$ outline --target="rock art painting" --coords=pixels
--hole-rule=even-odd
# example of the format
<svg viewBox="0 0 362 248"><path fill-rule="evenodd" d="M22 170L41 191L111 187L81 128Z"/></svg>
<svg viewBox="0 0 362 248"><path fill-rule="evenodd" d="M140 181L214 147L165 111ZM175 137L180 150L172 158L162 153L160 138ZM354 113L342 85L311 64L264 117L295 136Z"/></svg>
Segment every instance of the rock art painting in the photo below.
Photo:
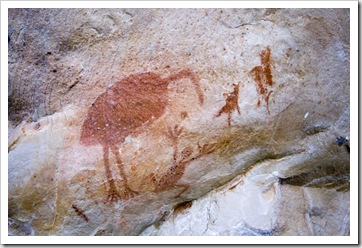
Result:
<svg viewBox="0 0 362 248"><path fill-rule="evenodd" d="M252 76L256 83L257 88L257 92L261 98L265 101L267 109L268 114L270 115L269 104L269 99L270 95L273 91L268 88L272 87L274 84L273 79L271 71L270 59L271 55L271 51L269 47L265 48L267 49L262 50L260 57L261 65L254 67L251 71ZM261 101L259 97L257 104L258 108L261 104Z"/></svg>
<svg viewBox="0 0 362 248"><path fill-rule="evenodd" d="M356 217L349 205L356 174L354 132L351 128L350 94L356 85L351 83L352 62L350 53L356 49L350 37L357 8L316 8L243 8L243 4L227 6L223 8L97 8L25 8L13 7L6 10L8 43L7 89L8 107L8 153L3 152L2 158L7 157L1 179L7 186L3 221L9 224L0 231L2 243L36 243L41 239L16 236L60 236L52 242L100 243L112 235L117 243L141 236L240 236L232 242L244 243L243 235L277 236L347 236L340 241L356 234L351 221ZM88 239L74 239L64 242L64 236L105 236ZM173 243L180 244L187 239L174 239ZM152 242L164 243L161 237Z"/></svg>
<svg viewBox="0 0 362 248"><path fill-rule="evenodd" d="M147 126L155 121L163 115L168 104L168 91L167 87L170 82L182 79L189 79L194 86L199 99L200 106L205 99L200 87L198 77L190 69L186 69L179 72L163 78L158 74L150 72L130 75L116 84L99 96L89 109L88 113L82 126L80 140L82 144L86 146L95 145L101 145L103 148L103 158L108 185L106 202L115 202L119 200L127 200L138 193L129 187L123 163L119 151L118 145L122 144L128 135L137 133L140 127ZM109 158L109 150L115 155L117 165L123 180L123 193L118 192L111 172Z"/></svg>
<svg viewBox="0 0 362 248"><path fill-rule="evenodd" d="M206 143L201 147L198 143L198 154L193 156L192 156L194 152L192 147L186 146L179 154L179 147L178 145L180 136L183 131L183 127L180 127L176 124L173 128L169 128L167 132L167 137L172 140L173 147L173 151L172 166L168 168L166 172L161 174L155 173L151 173L149 177L152 181L155 187L155 192L160 192L171 189L176 188L181 188L182 190L176 196L176 198L181 196L189 187L189 185L183 184L179 184L179 181L183 175L185 171L187 165L191 162L201 158L201 157L214 152L216 148L216 144L212 143L213 144Z"/></svg>
<svg viewBox="0 0 362 248"><path fill-rule="evenodd" d="M240 82L238 84L234 85L234 90L230 93L224 93L224 95L226 98L226 102L225 104L216 115L215 117L219 117L224 113L228 115L227 119L229 128L231 125L231 118L232 114L236 109L238 112L240 116L240 109L238 103L239 90Z"/></svg>
<svg viewBox="0 0 362 248"><path fill-rule="evenodd" d="M89 222L89 220L87 216L85 215L83 211L78 208L80 207L78 207L74 204L72 204L72 208L73 208L77 215L83 219L85 220L83 221Z"/></svg>

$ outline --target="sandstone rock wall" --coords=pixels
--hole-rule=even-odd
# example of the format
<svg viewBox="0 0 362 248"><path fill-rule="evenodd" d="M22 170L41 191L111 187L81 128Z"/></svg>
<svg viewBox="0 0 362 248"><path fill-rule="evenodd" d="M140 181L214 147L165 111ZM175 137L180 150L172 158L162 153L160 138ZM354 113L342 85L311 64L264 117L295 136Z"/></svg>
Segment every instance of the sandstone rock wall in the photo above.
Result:
<svg viewBox="0 0 362 248"><path fill-rule="evenodd" d="M349 230L349 38L349 10L343 9L10 9L9 14L9 146L9 235L349 235Z"/></svg>

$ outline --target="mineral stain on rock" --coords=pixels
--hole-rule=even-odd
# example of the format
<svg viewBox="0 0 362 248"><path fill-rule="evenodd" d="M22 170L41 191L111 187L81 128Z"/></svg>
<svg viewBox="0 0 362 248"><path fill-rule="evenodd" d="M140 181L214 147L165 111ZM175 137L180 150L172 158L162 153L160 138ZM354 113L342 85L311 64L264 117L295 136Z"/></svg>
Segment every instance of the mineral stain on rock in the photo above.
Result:
<svg viewBox="0 0 362 248"><path fill-rule="evenodd" d="M163 78L158 74L150 72L135 74L129 76L114 85L109 89L98 97L89 109L88 113L82 126L80 139L81 143L87 146L100 144L103 148L103 157L108 184L107 197L106 202L115 202L119 199L128 200L137 193L128 186L127 177L121 157L117 145L123 143L125 139L129 134L133 134L139 132L139 127L151 124L163 115L168 104L168 91L167 87L170 82L182 79L189 79L194 86L201 105L203 104L204 96L200 87L198 77L190 69L186 69L179 72ZM123 194L118 193L110 168L109 155L110 149L114 155L123 180Z"/></svg>
<svg viewBox="0 0 362 248"><path fill-rule="evenodd" d="M192 201L187 201L185 202L184 202L177 204L173 207L174 211L174 213L181 213L192 207L192 203L193 205Z"/></svg>
<svg viewBox="0 0 362 248"><path fill-rule="evenodd" d="M268 86L270 87L274 85L271 69L270 61L271 51L269 47L265 48L267 49L262 50L260 57L261 65L259 66L254 67L251 71L252 76L256 83L257 88L257 92L262 98L265 101L268 113L270 116L269 104L269 100L270 94L274 91L270 90L269 92ZM259 107L261 103L260 99L258 99L257 107L258 106Z"/></svg>

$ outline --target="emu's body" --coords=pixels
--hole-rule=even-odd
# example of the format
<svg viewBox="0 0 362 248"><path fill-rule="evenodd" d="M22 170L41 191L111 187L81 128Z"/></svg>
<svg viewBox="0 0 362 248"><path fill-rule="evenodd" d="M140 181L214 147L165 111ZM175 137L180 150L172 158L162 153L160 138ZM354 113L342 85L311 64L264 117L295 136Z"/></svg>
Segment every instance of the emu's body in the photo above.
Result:
<svg viewBox="0 0 362 248"><path fill-rule="evenodd" d="M117 145L121 144L129 134L135 133L139 127L150 124L162 116L168 103L168 84L173 81L185 78L189 78L194 85L201 105L203 104L203 95L199 85L197 77L189 70L184 70L165 78L161 78L158 74L148 72L139 74L133 74L117 83L99 96L89 109L87 116L82 127L80 140L82 144L87 146L100 144L103 148L103 156L106 174L109 186L107 200L112 202L118 199L128 199L137 193L129 188L123 163ZM114 154L123 180L124 188L124 192L121 196L116 188L109 164L109 149Z"/></svg>

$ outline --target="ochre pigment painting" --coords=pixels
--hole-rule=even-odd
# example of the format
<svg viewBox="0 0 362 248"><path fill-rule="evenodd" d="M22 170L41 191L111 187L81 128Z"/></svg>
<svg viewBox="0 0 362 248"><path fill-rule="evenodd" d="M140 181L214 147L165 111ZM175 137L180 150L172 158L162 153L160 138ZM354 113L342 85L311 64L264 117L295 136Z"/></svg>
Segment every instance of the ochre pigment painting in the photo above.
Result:
<svg viewBox="0 0 362 248"><path fill-rule="evenodd" d="M81 134L81 142L85 145L101 145L103 149L103 158L108 184L108 190L106 202L112 202L121 199L130 199L136 192L129 187L127 181L127 176L125 172L123 163L117 145L122 144L127 136L136 132L139 127L144 125L148 125L162 116L167 105L168 101L167 87L170 82L184 78L189 78L195 87L201 105L203 104L204 96L200 88L197 77L191 70L183 70L166 78L162 78L157 74L148 72L131 75L116 84L96 99L88 111L87 117L83 124ZM115 185L110 168L109 157L109 150L116 158L116 163L123 180L123 190L122 195L117 191ZM181 178L183 170L181 165L178 173ZM162 188L166 187L166 183L161 183L162 186L157 186ZM174 181L178 179L171 180L175 176L171 174L169 180ZM160 180L164 181L165 174Z"/></svg>
<svg viewBox="0 0 362 248"><path fill-rule="evenodd" d="M350 131L350 83L350 52L351 16L348 8L271 8L226 8L227 2L219 8L106 8L107 2L100 8L83 8L8 8L2 15L8 25L8 139L8 163L3 181L7 187L7 202L2 202L6 212L7 230L0 230L5 243L15 243L31 236L56 237L96 236L94 240L114 241L108 236L122 236L116 241L125 245L129 236L144 236L173 237L171 243L183 244L189 242L187 236L237 237L238 244L244 243L243 236L336 236L351 237L350 182L353 175L350 161L355 148ZM75 243L89 244L93 239L76 239Z"/></svg>

